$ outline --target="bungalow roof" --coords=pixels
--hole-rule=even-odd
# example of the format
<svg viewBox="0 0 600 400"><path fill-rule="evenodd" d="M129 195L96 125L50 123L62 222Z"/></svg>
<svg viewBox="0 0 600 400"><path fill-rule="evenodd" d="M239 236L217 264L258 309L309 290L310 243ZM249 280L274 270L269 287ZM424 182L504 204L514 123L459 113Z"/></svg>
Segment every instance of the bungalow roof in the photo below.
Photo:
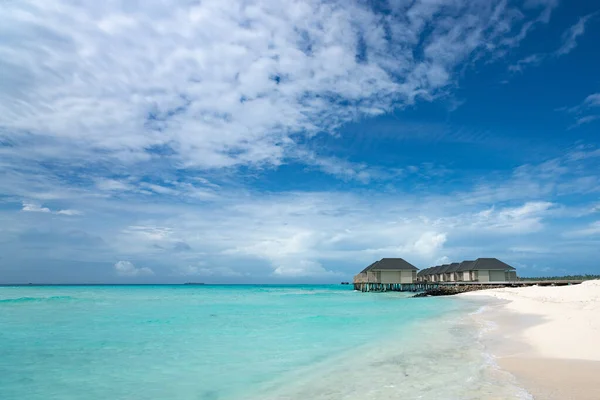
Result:
<svg viewBox="0 0 600 400"><path fill-rule="evenodd" d="M382 258L382 259L373 263L360 272L363 273L374 270L378 271L383 270L418 270L418 268L401 258Z"/></svg>
<svg viewBox="0 0 600 400"><path fill-rule="evenodd" d="M365 273L370 270L373 266L379 262L380 261L375 261L375 262L371 264L361 271L360 273Z"/></svg>
<svg viewBox="0 0 600 400"><path fill-rule="evenodd" d="M418 270L418 268L401 258L383 258L378 262L372 266L371 270Z"/></svg>
<svg viewBox="0 0 600 400"><path fill-rule="evenodd" d="M475 270L515 270L515 268L501 261L496 258L478 258L474 263L472 269Z"/></svg>
<svg viewBox="0 0 600 400"><path fill-rule="evenodd" d="M440 267L440 269L435 273L439 274L447 272L448 269L450 268L451 264L445 264Z"/></svg>
<svg viewBox="0 0 600 400"><path fill-rule="evenodd" d="M457 272L465 271L469 271L472 270L472 267L475 262L476 261L472 261L468 260L469 261L462 261L459 265Z"/></svg>
<svg viewBox="0 0 600 400"><path fill-rule="evenodd" d="M445 271L447 273L456 272L458 269L460 265L460 263L456 262L455 263L451 263L449 268Z"/></svg>
<svg viewBox="0 0 600 400"><path fill-rule="evenodd" d="M427 274L430 275L432 275L436 273L436 271L441 267L439 266L434 266L436 267L431 267L429 270Z"/></svg>

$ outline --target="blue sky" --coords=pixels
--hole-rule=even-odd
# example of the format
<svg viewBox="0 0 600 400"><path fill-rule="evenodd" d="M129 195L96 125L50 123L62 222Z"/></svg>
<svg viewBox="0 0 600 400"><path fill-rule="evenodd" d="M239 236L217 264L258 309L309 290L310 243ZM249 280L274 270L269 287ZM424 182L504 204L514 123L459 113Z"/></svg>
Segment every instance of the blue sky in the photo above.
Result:
<svg viewBox="0 0 600 400"><path fill-rule="evenodd" d="M422 269L442 262L495 256L516 267L522 276L600 272L600 74L600 3L587 1L532 0L518 1L441 0L393 1L150 1L142 2L26 1L1 3L0 80L0 282L94 283L205 282L336 282L349 279L364 266L381 257L403 257Z"/></svg>

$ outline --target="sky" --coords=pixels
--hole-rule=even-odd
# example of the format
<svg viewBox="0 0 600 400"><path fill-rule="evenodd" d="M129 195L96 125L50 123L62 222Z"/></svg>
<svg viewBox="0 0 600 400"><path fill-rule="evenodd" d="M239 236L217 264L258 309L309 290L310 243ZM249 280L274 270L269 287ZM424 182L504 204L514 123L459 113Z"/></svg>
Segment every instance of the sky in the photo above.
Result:
<svg viewBox="0 0 600 400"><path fill-rule="evenodd" d="M181 0L159 1L23 0L1 2L0 49L0 283L328 283L348 280L367 265L383 257L402 257L419 268L480 257L496 257L516 267L520 276L542 276L600 272L600 2L585 0L464 0L312 1Z"/></svg>

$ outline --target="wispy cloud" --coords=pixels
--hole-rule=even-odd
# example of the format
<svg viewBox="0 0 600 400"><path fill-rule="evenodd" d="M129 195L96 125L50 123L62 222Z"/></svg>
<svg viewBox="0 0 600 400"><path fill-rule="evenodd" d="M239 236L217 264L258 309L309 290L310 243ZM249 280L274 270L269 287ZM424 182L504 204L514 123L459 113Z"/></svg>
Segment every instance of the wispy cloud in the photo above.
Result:
<svg viewBox="0 0 600 400"><path fill-rule="evenodd" d="M574 230L566 233L567 238L568 237L584 237L589 236L600 235L600 221L596 221L583 228Z"/></svg>
<svg viewBox="0 0 600 400"><path fill-rule="evenodd" d="M558 56L566 55L576 48L577 44L577 38L585 33L586 25L589 20L597 13L593 13L580 18L577 23L572 26L563 34L562 39L562 43L560 47L556 50L554 54Z"/></svg>
<svg viewBox="0 0 600 400"><path fill-rule="evenodd" d="M588 107L600 107L600 93L595 93L586 97L586 98L582 104Z"/></svg>
<svg viewBox="0 0 600 400"><path fill-rule="evenodd" d="M592 13L583 17L580 17L578 21L564 32L561 38L561 44L556 50L550 53L540 53L532 54L524 58L517 61L516 63L509 65L508 69L512 72L521 72L525 69L532 66L537 66L547 59L553 57L560 57L568 54L577 47L577 39L585 33L586 25L591 18L595 17L596 13Z"/></svg>
<svg viewBox="0 0 600 400"><path fill-rule="evenodd" d="M573 129L582 125L587 124L600 119L600 93L594 93L589 95L578 105L572 107L560 109L575 115L575 123L569 128Z"/></svg>
<svg viewBox="0 0 600 400"><path fill-rule="evenodd" d="M510 231L522 233L529 233L537 231L543 228L542 219L548 216L549 212L555 205L551 202L537 201L535 202L529 202L517 207L505 208L498 210L492 208L479 213L476 225L483 229L490 229L496 231Z"/></svg>
<svg viewBox="0 0 600 400"><path fill-rule="evenodd" d="M508 67L509 71L514 72L521 72L526 68L530 66L535 66L540 64L547 56L543 54L533 54L522 59L513 64Z"/></svg>
<svg viewBox="0 0 600 400"><path fill-rule="evenodd" d="M60 210L56 212L57 214L61 215L76 216L84 214L80 211L71 209L67 209L65 210Z"/></svg>
<svg viewBox="0 0 600 400"><path fill-rule="evenodd" d="M585 124L590 123L600 118L600 115L587 115L589 116L579 117L577 118L574 125L571 126L571 128L574 128Z"/></svg>
<svg viewBox="0 0 600 400"><path fill-rule="evenodd" d="M118 180L106 178L100 178L96 180L96 185L98 189L105 191L126 191L133 190L133 186L130 183Z"/></svg>

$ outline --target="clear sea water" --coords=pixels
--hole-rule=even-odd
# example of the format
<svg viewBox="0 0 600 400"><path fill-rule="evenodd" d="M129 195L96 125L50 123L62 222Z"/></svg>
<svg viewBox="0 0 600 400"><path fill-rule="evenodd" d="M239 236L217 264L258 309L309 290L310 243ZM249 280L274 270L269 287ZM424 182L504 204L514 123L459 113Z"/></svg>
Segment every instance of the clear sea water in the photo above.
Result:
<svg viewBox="0 0 600 400"><path fill-rule="evenodd" d="M499 370L478 341L480 329L469 316L480 307L463 299L445 298L409 298L403 293L359 293L346 286L82 286L0 287L0 398L4 400L81 399L190 400L411 399L525 399L531 397L515 384L511 376Z"/></svg>

